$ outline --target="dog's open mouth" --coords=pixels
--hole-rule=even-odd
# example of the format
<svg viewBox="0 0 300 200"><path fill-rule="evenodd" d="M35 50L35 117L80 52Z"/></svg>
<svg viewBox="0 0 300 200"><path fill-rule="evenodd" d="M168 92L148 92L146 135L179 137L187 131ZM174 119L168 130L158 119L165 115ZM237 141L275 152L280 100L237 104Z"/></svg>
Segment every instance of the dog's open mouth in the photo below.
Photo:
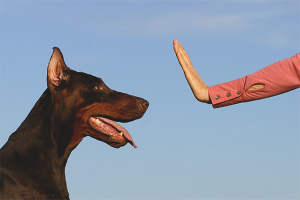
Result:
<svg viewBox="0 0 300 200"><path fill-rule="evenodd" d="M111 120L102 117L96 116L94 116L89 118L89 124L97 131L109 137L114 139L116 141L121 140L119 141L125 140L129 142L134 148L137 148L131 137L131 136L127 130L117 123Z"/></svg>

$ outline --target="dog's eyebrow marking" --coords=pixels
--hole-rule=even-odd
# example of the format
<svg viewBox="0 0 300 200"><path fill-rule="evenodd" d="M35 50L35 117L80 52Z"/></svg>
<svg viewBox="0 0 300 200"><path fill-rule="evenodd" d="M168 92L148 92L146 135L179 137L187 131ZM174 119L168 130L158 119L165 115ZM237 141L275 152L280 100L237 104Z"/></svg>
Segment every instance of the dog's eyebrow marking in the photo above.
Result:
<svg viewBox="0 0 300 200"><path fill-rule="evenodd" d="M75 104L75 107L78 108L84 101L84 99L82 98L78 100L77 100Z"/></svg>
<svg viewBox="0 0 300 200"><path fill-rule="evenodd" d="M94 88L101 91L104 89L102 85L101 87L101 83L99 84Z"/></svg>

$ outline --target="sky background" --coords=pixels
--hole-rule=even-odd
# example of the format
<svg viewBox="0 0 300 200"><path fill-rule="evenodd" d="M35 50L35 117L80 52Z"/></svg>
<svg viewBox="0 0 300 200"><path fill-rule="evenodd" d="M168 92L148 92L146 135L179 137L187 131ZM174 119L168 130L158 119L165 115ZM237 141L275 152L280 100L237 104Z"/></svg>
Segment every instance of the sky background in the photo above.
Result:
<svg viewBox="0 0 300 200"><path fill-rule="evenodd" d="M66 166L66 178L71 199L299 199L300 177L300 139L300 89L262 100L215 109L211 105L199 103L194 97L186 81L173 49L173 40L177 38L189 55L194 66L207 85L211 86L236 79L252 73L266 66L299 53L300 47L300 1L259 1L0 1L0 110L0 146L4 145L10 134L16 130L46 88L47 67L54 45L61 49L68 67L100 77L112 89L145 98L150 102L150 106L143 118L133 122L122 124L131 134L138 148L134 149L130 144L117 150L87 136L72 153Z"/></svg>

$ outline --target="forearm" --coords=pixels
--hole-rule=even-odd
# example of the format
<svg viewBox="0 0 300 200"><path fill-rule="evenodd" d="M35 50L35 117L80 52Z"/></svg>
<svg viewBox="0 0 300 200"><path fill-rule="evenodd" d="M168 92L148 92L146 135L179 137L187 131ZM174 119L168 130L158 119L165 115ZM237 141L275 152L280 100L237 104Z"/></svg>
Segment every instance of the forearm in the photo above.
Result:
<svg viewBox="0 0 300 200"><path fill-rule="evenodd" d="M265 98L277 95L300 87L300 54L287 59L277 62L262 69L252 74L236 80L221 84L209 87L208 89L211 100L214 108L226 106L243 102L251 101ZM255 85L259 85L264 86L258 89L252 88Z"/></svg>

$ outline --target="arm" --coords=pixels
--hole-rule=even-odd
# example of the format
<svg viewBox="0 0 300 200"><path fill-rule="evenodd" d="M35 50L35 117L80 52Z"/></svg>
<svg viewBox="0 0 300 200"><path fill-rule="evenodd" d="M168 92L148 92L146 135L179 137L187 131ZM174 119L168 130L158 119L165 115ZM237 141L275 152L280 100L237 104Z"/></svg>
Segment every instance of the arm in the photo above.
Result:
<svg viewBox="0 0 300 200"><path fill-rule="evenodd" d="M178 41L174 40L173 42L174 46L174 50L188 82L197 100L206 103L212 103L214 108L226 106L242 102L245 102L265 98L283 93L294 89L300 87L300 54L273 64L260 70L255 73L233 81L209 87L205 84L193 67L188 55Z"/></svg>
<svg viewBox="0 0 300 200"><path fill-rule="evenodd" d="M209 93L212 100L213 107L216 108L244 102L252 101L269 97L284 93L300 87L300 54L291 57L277 62L266 67L252 74L236 80L221 84L209 87Z"/></svg>

